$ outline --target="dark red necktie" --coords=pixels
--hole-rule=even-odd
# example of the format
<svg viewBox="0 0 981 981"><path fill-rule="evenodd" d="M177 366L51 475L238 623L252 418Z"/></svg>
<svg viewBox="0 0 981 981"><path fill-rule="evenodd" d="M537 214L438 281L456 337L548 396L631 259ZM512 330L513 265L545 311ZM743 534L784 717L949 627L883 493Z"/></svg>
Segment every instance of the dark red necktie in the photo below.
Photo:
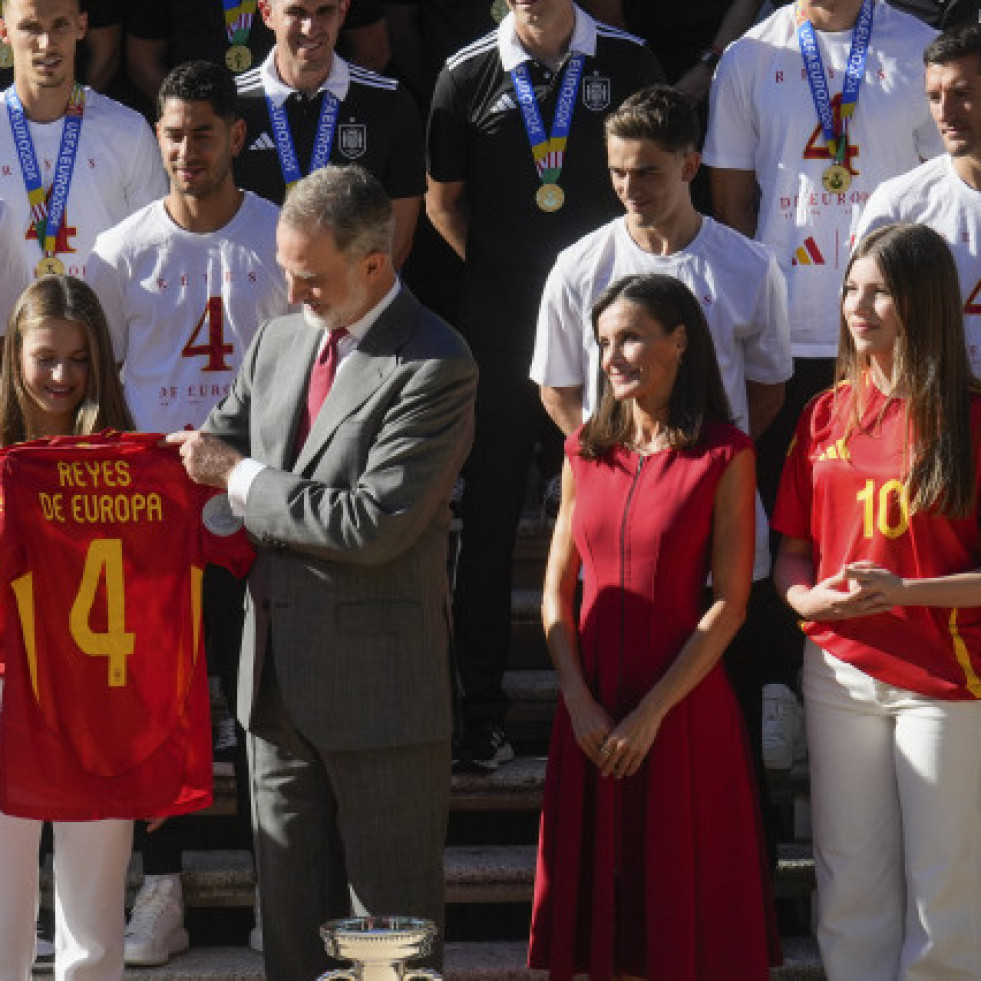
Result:
<svg viewBox="0 0 981 981"><path fill-rule="evenodd" d="M309 378L306 403L300 420L295 443L295 448L297 455L306 440L323 403L330 391L335 378L339 359L338 348L340 341L348 335L348 331L342 327L329 331L327 340L314 363Z"/></svg>

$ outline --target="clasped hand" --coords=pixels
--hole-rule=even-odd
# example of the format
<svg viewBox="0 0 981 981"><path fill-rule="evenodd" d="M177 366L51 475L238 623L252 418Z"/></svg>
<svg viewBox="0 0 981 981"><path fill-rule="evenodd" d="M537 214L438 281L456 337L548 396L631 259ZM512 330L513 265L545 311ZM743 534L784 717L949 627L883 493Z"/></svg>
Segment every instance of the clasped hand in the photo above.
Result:
<svg viewBox="0 0 981 981"><path fill-rule="evenodd" d="M566 707L569 712L577 744L604 777L624 778L633 775L640 767L654 741L660 725L660 718L642 703L616 724L603 707L587 692L572 699L566 698Z"/></svg>
<svg viewBox="0 0 981 981"><path fill-rule="evenodd" d="M806 619L813 621L842 620L868 616L885 612L902 603L903 579L897 575L869 560L862 560L844 565L840 571L816 584L805 594L796 606L797 612Z"/></svg>

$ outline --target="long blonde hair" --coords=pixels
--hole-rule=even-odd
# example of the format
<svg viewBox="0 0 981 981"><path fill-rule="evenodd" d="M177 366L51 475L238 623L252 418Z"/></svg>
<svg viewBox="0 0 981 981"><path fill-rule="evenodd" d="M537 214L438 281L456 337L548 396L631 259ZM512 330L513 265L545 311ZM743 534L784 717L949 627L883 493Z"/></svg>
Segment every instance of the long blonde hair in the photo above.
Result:
<svg viewBox="0 0 981 981"><path fill-rule="evenodd" d="M975 510L975 468L970 427L970 395L981 391L971 369L963 327L962 299L956 266L947 243L928 226L897 222L875 230L858 242L845 271L845 281L858 258L873 258L894 300L900 320L900 330L895 343L894 376L905 396L908 425L908 468L903 477L908 489L911 511L936 511L950 517L969 517ZM850 383L855 396L849 430L859 428L861 394L869 359L859 353L842 315L837 370L837 380Z"/></svg>
<svg viewBox="0 0 981 981"><path fill-rule="evenodd" d="M97 297L90 287L74 276L48 275L35 280L21 295L15 304L8 321L0 373L0 447L33 437L27 428L28 411L33 401L23 385L22 352L26 332L50 319L61 319L79 325L85 336L90 360L86 391L75 412L71 432L64 435L86 435L107 428L131 430L135 427L125 400L114 359L106 318Z"/></svg>

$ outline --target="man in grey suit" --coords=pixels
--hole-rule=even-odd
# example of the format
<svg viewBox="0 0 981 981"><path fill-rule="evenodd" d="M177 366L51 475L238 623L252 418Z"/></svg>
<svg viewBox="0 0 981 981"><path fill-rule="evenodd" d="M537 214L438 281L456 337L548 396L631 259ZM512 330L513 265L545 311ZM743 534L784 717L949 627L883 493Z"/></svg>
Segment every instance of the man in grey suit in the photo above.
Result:
<svg viewBox="0 0 981 981"><path fill-rule="evenodd" d="M172 434L192 480L227 489L233 506L258 546L258 557L249 581L239 689L239 716L248 732L267 978L294 981L317 977L326 962L317 927L328 918L366 912L426 916L442 923L444 842L449 796L450 740L449 622L446 559L450 491L470 447L477 370L464 341L401 286L392 266L393 213L379 181L360 168L326 167L298 182L284 205L277 233L277 258L286 275L291 302L303 302L303 314L272 319L259 329L228 397L213 410L202 432ZM321 409L309 396L327 387Z"/></svg>

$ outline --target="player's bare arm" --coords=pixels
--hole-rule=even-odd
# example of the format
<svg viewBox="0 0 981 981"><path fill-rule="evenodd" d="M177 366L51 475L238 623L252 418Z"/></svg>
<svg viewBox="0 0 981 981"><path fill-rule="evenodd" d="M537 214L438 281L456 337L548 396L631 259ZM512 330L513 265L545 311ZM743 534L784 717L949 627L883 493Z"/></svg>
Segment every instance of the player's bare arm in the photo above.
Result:
<svg viewBox="0 0 981 981"><path fill-rule="evenodd" d="M758 207L759 189L754 172L733 169L712 167L709 171L712 199L717 219L733 228L750 238L755 236L758 219Z"/></svg>
<svg viewBox="0 0 981 981"><path fill-rule="evenodd" d="M746 387L749 416L750 434L754 439L758 439L767 429L779 412L785 397L785 382L768 384L746 380Z"/></svg>
<svg viewBox="0 0 981 981"><path fill-rule="evenodd" d="M427 176L428 187L425 200L428 217L436 229L461 259L466 259L466 246L469 218L465 195L466 185L465 181L441 182Z"/></svg>
<svg viewBox="0 0 981 981"><path fill-rule="evenodd" d="M583 422L583 385L560 387L540 386L540 397L544 408L552 420L562 431L565 436L569 435Z"/></svg>

